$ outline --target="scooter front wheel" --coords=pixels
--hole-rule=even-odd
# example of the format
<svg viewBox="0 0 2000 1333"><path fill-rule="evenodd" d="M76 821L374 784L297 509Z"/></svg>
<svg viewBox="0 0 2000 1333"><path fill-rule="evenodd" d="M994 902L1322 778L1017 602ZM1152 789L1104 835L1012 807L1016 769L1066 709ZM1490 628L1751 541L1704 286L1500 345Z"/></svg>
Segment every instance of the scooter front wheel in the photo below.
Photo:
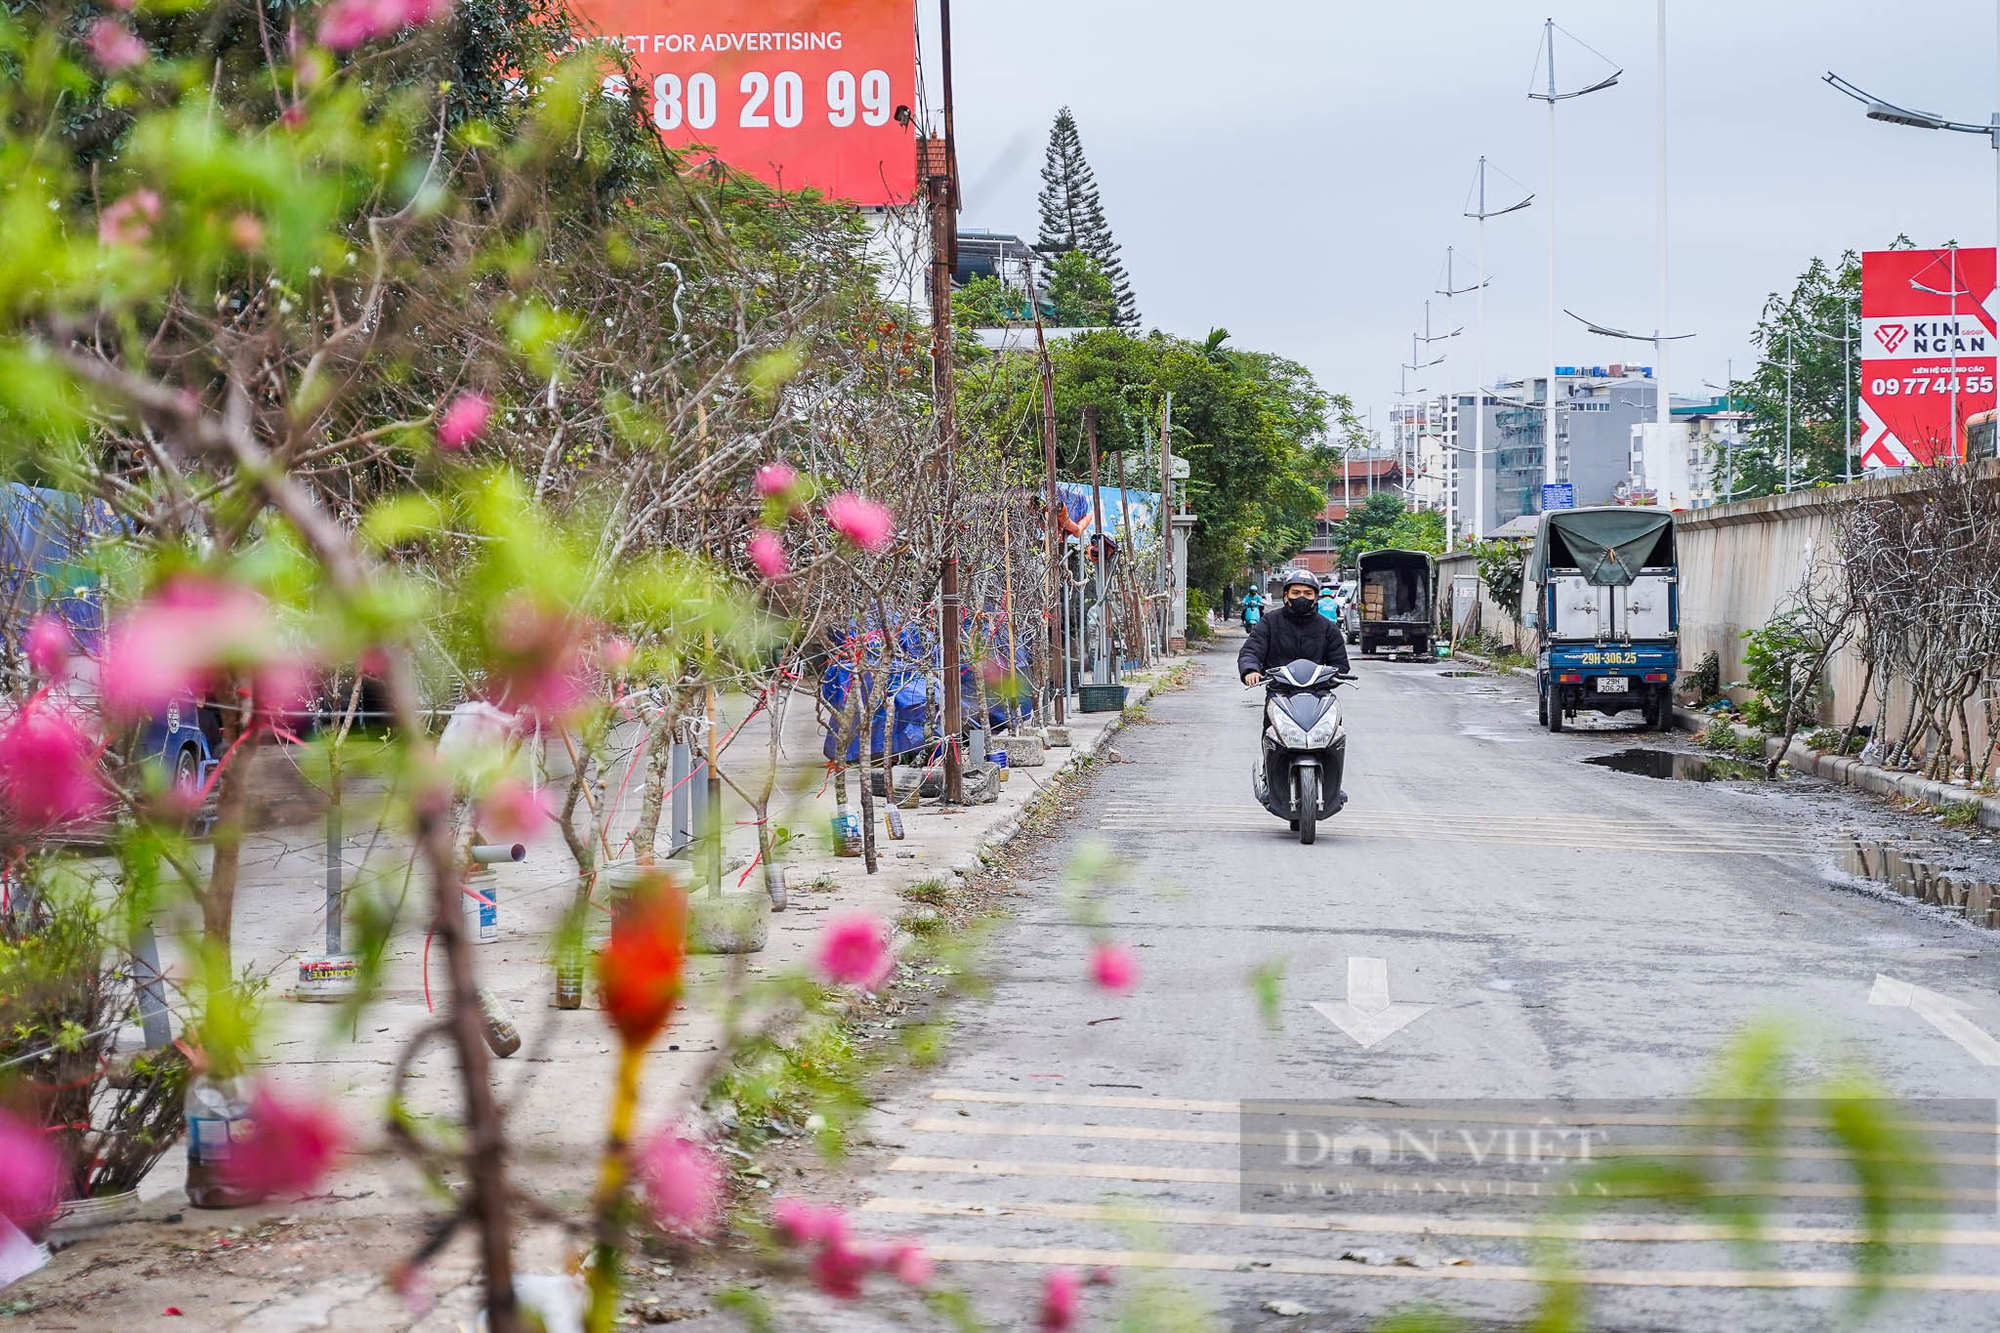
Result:
<svg viewBox="0 0 2000 1333"><path fill-rule="evenodd" d="M1318 782L1319 776L1317 768L1303 767L1296 772L1296 786L1298 798L1298 818L1297 825L1300 843L1305 846L1313 844L1316 837L1316 819L1319 800Z"/></svg>

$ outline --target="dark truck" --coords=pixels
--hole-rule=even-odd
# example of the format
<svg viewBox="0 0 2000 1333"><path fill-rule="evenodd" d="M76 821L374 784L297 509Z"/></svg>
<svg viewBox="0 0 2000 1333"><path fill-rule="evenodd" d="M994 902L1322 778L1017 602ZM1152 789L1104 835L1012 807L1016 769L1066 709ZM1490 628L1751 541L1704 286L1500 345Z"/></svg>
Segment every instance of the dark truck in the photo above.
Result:
<svg viewBox="0 0 2000 1333"><path fill-rule="evenodd" d="M1648 725L1663 732L1673 726L1672 689L1678 666L1677 564L1673 513L1665 510L1633 507L1600 507L1544 512L1523 580L1523 624L1539 631L1541 643L1537 664L1541 722L1552 731L1562 731L1565 718L1585 709L1611 715L1639 710Z"/></svg>
<svg viewBox="0 0 2000 1333"><path fill-rule="evenodd" d="M1385 549L1364 553L1358 557L1359 609L1359 645L1362 656L1388 650L1408 650L1420 657L1429 655L1433 630L1435 565L1432 556L1420 551Z"/></svg>

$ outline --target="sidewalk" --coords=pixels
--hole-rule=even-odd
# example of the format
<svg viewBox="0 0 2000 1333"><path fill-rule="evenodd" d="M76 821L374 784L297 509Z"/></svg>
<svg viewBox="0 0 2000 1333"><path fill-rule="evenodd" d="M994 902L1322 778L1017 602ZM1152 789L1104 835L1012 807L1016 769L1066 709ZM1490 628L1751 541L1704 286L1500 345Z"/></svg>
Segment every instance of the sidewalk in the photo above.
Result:
<svg viewBox="0 0 2000 1333"><path fill-rule="evenodd" d="M387 1239L413 1247L409 1219L437 1208L415 1169L392 1158L381 1125L389 1072L409 1039L434 1017L425 1000L424 954L428 888L410 881L404 928L390 944L386 985L357 1028L335 1028L337 1010L284 998L296 975L293 954L321 952L325 863L318 822L249 838L235 927L235 963L272 976L261 1037L265 1073L276 1085L336 1103L357 1150L316 1199L240 1210L183 1210L184 1150L171 1149L141 1187L142 1216L157 1221L181 1212L183 1227L236 1227L282 1240L271 1219L365 1229L386 1219L405 1219ZM545 941L574 894L574 863L554 830L533 843L524 862L495 866L500 916L497 942L474 948L478 980L510 1006L524 1044L517 1055L494 1062L494 1086L508 1113L513 1173L525 1188L580 1215L592 1186L615 1064L615 1046L591 993L580 1011L556 1010ZM1071 748L1048 750L1046 766L1012 770L994 803L944 811L932 806L905 812L906 840L891 841L878 829L879 873L869 876L861 859L833 857L826 831L835 807L812 722L810 696L798 696L783 729L779 763L795 797L774 797L772 818L797 833L779 860L792 887L788 909L771 915L768 945L745 960L753 974L801 967L828 912L871 912L893 921L908 907L899 891L928 878L956 879L1019 831L1025 808L1040 790L1104 748L1123 721L1121 714L1069 714ZM349 1326L407 1323L398 1297L376 1289L387 1261L358 1240L347 1251L342 1280L322 1282L296 1313L285 1313L284 1283L266 1284L252 1304L204 1287L167 1293L197 1327L235 1326L269 1328L324 1327L333 1304ZM651 1127L680 1105L716 1049L716 1017L693 1007L680 1014L646 1061L642 1124ZM137 1224L103 1233L61 1253L47 1270L7 1290L7 1299L46 1298L85 1266L101 1267L108 1251L157 1228ZM435 1041L411 1062L410 1111L456 1120L459 1084L450 1047ZM725 802L724 889L761 895L762 876L745 807L732 794ZM551 1226L522 1226L520 1272L557 1272L575 1242ZM1145 701L1164 674L1186 659L1172 659L1129 677L1128 707ZM691 1007L730 964L724 957L692 959ZM462 1240L434 1264L440 1287L472 1273ZM636 814L641 774L627 788L611 838L614 848ZM368 863L401 881L407 861L379 847ZM470 1317L470 1288L460 1288L422 1328L452 1311ZM344 858L360 864L371 834L347 838ZM767 737L752 723L747 759L761 760ZM442 1004L443 968L431 960L431 999ZM725 727L748 712L746 699L725 704ZM171 974L177 950L161 927ZM120 1047L139 1043L135 1028Z"/></svg>

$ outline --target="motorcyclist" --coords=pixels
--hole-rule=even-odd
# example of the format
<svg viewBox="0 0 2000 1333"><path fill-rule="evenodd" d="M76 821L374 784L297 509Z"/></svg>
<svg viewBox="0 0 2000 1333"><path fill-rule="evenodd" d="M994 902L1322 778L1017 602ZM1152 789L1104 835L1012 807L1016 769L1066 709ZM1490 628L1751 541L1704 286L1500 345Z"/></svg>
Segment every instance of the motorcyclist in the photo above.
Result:
<svg viewBox="0 0 2000 1333"><path fill-rule="evenodd" d="M1238 658L1239 675L1246 686L1261 684L1267 669L1300 660L1331 666L1344 675L1350 670L1344 635L1339 624L1319 614L1320 579L1303 568L1288 570L1281 576L1283 608L1279 613L1264 616L1250 632Z"/></svg>

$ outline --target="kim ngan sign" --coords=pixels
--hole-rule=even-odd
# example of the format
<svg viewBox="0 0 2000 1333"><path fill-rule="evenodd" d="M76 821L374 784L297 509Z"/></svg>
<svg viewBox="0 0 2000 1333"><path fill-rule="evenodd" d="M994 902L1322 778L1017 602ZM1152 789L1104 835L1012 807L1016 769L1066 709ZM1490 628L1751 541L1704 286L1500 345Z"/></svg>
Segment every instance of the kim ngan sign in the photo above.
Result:
<svg viewBox="0 0 2000 1333"><path fill-rule="evenodd" d="M1860 437L1861 463L1868 468L1920 466L1965 457L1966 420L1995 406L1996 336L1995 250L1991 249L1907 249L1863 253L1862 261Z"/></svg>
<svg viewBox="0 0 2000 1333"><path fill-rule="evenodd" d="M815 189L832 198L869 206L905 203L916 194L915 0L576 0L575 11L602 37L626 47L639 75L637 95L669 148L708 148L724 163L776 186Z"/></svg>

